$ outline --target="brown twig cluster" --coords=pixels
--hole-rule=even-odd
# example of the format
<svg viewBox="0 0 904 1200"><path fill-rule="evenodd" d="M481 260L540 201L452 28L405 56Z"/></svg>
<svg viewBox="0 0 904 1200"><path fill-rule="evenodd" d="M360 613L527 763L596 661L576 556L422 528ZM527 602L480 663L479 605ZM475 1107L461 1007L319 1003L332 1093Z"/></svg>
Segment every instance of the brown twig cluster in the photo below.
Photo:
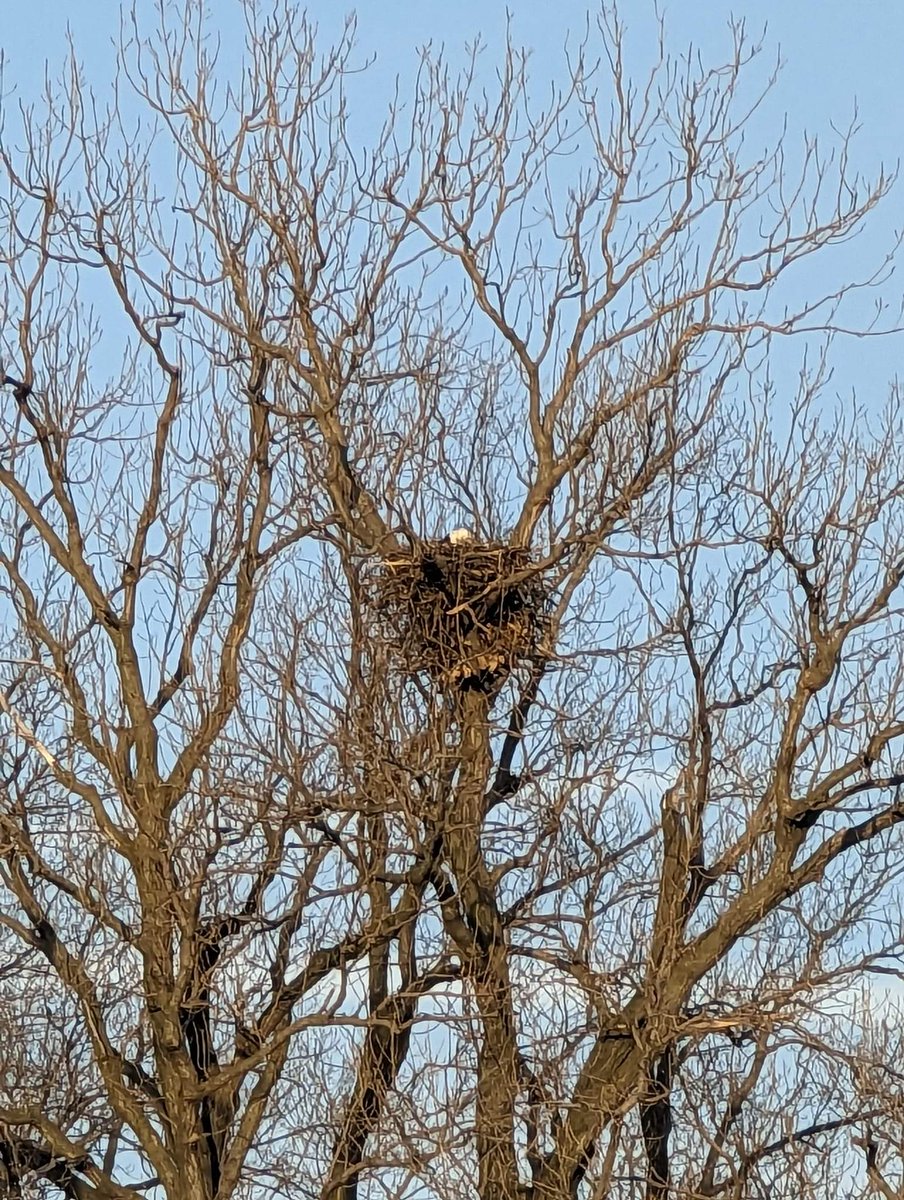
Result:
<svg viewBox="0 0 904 1200"><path fill-rule="evenodd" d="M413 674L425 672L442 685L494 691L518 664L533 659L539 651L549 612L549 582L526 549L495 542L457 545L431 540L419 543L410 554L396 554L382 560L374 582L374 606L386 636L392 641L404 671Z"/></svg>

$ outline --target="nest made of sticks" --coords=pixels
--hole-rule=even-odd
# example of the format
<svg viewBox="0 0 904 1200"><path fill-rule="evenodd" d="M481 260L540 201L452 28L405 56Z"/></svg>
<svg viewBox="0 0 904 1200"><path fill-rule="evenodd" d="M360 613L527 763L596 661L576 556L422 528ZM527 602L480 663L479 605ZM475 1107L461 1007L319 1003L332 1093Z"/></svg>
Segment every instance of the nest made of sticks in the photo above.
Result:
<svg viewBox="0 0 904 1200"><path fill-rule="evenodd" d="M420 543L409 553L395 554L383 560L376 575L374 601L384 629L408 673L426 672L443 685L495 687L520 663L535 657L548 623L550 601L548 583L533 561L529 550L500 543L473 541L463 544L429 540Z"/></svg>

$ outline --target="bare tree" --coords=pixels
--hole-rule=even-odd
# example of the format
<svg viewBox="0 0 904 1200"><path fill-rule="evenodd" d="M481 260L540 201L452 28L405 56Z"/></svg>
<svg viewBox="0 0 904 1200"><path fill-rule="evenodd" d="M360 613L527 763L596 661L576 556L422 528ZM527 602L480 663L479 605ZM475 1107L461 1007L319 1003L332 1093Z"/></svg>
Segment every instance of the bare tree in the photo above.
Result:
<svg viewBox="0 0 904 1200"><path fill-rule="evenodd" d="M78 75L2 132L2 413L0 549L4 619L0 817L0 1190L81 1200L226 1200L230 1197L521 1199L895 1195L903 1143L900 1029L870 981L894 981L900 954L903 519L901 402L837 409L824 398L833 336L882 332L849 317L859 289L889 289L886 260L817 291L806 264L852 238L890 187L856 177L844 139L827 155L813 142L748 154L744 134L772 80L740 28L724 64L659 57L647 78L629 77L618 19L606 11L569 58L568 83L535 106L524 56L513 46L488 91L478 49L460 75L425 53L414 86L365 145L353 101L362 59L351 25L339 45L321 49L299 11L249 3L242 69L219 67L197 3L125 33L117 89L104 109Z"/></svg>

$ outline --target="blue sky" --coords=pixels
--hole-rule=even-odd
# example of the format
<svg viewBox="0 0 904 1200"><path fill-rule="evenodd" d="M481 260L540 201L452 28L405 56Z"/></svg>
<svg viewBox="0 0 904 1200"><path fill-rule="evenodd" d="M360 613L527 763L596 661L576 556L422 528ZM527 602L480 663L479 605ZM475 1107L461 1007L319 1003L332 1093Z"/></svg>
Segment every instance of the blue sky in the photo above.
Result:
<svg viewBox="0 0 904 1200"><path fill-rule="evenodd" d="M661 4L675 51L691 41L705 49L719 45L729 18L745 19L752 33L766 27L768 43L781 48L788 65L776 98L798 117L823 123L829 118L844 119L856 97L864 120L868 142L895 155L901 146L899 114L901 95L900 49L904 41L904 6L887 0L696 0ZM346 12L357 10L362 45L378 55L377 80L384 70L391 75L411 61L414 50L428 40L444 43L453 53L478 31L497 45L504 32L507 11L511 11L517 38L532 49L539 69L554 70L560 65L559 48L566 35L581 28L589 5L583 0L400 0L364 0L356 6L336 0L319 0L305 7L326 33L338 26ZM111 39L115 36L121 11L129 5L111 0L31 0L26 4L3 4L1 39L7 57L9 76L26 86L40 77L43 59L58 65L69 28L88 70L101 78L109 68ZM622 0L621 17L639 34L652 27L653 0ZM237 23L237 0L208 0L216 24L225 29ZM157 0L136 0L142 19L152 21Z"/></svg>
<svg viewBox="0 0 904 1200"><path fill-rule="evenodd" d="M865 144L894 159L903 147L899 116L902 93L900 55L904 37L904 6L890 0L696 0L673 0L662 5L673 50L679 51L692 41L706 52L724 43L725 25L732 17L745 20L752 34L765 28L769 45L780 47L787 65L774 100L776 118L789 109L795 120L825 126L828 120L846 120L856 99L864 122ZM364 0L356 6L337 0L317 0L305 7L326 34L338 27L347 11L357 11L361 46L377 55L374 87L411 65L416 48L429 40L444 44L453 55L478 31L493 45L500 43L510 10L517 39L533 50L538 76L561 68L560 48L566 36L580 30L589 7L585 0L393 0ZM109 72L111 40L116 36L120 13L130 5L113 0L31 0L26 4L4 4L0 38L7 60L8 79L28 90L40 77L45 58L53 70L59 66L69 28L89 74L101 79ZM639 38L652 31L653 0L622 0L621 16ZM238 25L238 0L208 0L215 24L225 30ZM143 21L152 22L157 0L136 0Z"/></svg>

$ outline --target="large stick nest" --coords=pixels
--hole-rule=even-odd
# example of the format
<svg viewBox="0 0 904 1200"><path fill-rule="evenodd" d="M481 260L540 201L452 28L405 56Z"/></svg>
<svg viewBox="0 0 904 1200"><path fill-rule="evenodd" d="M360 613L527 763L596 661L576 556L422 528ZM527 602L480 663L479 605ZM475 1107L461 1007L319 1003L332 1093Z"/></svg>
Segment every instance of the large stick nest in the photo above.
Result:
<svg viewBox="0 0 904 1200"><path fill-rule="evenodd" d="M374 603L386 636L390 639L407 673L426 672L443 686L472 687L493 691L517 665L535 658L547 627L550 604L548 581L533 563L529 550L498 543L472 542L455 545L442 541L424 541L409 553L397 554L383 560L375 576Z"/></svg>

